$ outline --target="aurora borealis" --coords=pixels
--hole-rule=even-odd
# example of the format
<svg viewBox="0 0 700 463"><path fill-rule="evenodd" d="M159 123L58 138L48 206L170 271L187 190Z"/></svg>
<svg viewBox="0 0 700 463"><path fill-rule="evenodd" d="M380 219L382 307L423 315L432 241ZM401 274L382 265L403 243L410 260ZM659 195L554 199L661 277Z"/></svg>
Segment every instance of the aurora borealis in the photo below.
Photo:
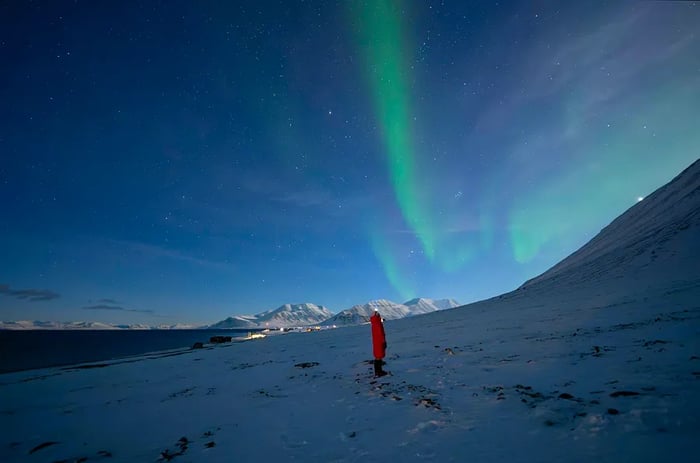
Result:
<svg viewBox="0 0 700 463"><path fill-rule="evenodd" d="M363 10L357 19L360 39L361 52L367 56L365 65L372 90L372 94L383 141L388 170L398 205L405 220L420 241L427 258L432 260L435 254L435 236L432 223L428 214L428 204L420 193L421 187L418 182L411 126L409 119L409 93L406 83L408 70L403 62L404 50L402 35L400 28L400 16L395 2L378 1L360 4L359 8Z"/></svg>
<svg viewBox="0 0 700 463"><path fill-rule="evenodd" d="M369 0L354 2L125 2L108 6L59 1L41 6L12 1L0 5L0 59L4 70L0 92L0 194L2 209L0 272L0 320L92 320L125 323L213 322L234 314L257 313L286 303L313 302L337 311L380 297L400 302L417 296L475 301L511 290L570 254L638 200L670 180L700 155L700 6L694 2L620 2L595 6L553 2L412 2Z"/></svg>

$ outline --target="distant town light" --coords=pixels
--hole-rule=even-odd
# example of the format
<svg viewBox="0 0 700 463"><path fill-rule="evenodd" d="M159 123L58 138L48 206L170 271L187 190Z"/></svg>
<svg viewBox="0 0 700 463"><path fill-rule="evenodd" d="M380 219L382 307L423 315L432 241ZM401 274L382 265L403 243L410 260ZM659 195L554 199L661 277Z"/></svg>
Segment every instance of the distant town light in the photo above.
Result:
<svg viewBox="0 0 700 463"><path fill-rule="evenodd" d="M637 202L639 202L643 200L644 198L643 196L639 196L638 198L637 196Z"/></svg>

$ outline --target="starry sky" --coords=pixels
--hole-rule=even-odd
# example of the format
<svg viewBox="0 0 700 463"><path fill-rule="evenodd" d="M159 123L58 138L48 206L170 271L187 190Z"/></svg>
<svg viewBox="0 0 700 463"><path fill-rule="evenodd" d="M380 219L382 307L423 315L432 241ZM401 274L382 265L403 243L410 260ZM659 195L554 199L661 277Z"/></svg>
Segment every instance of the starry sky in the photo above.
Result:
<svg viewBox="0 0 700 463"><path fill-rule="evenodd" d="M236 314L257 313L287 303L314 302L338 311L379 297L402 302L414 297L455 298L464 304L510 291L576 250L610 221L698 158L700 151L700 5L696 2L579 2L351 1L103 2L81 1L26 2L9 0L0 7L0 320L91 320L118 323L208 323Z"/></svg>

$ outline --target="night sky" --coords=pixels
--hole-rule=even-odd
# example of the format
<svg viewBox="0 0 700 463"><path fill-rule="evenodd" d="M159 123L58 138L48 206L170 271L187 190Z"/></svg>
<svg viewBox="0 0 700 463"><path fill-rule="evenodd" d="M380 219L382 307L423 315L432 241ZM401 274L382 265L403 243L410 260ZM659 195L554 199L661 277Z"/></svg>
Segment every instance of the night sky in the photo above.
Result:
<svg viewBox="0 0 700 463"><path fill-rule="evenodd" d="M399 302L419 296L472 302L511 290L573 252L624 210L671 179L700 155L700 4L693 2L541 2L387 1L114 2L58 1L3 1L0 10L0 320L90 320L124 323L211 323L230 315L261 312L286 303L313 302L337 311L381 297Z"/></svg>

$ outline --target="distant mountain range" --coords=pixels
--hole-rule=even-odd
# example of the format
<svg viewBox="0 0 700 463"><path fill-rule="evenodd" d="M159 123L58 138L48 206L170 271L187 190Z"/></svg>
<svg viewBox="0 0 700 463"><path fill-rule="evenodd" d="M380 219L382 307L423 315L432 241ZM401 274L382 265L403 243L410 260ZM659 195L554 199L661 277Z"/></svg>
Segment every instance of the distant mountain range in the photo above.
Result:
<svg viewBox="0 0 700 463"><path fill-rule="evenodd" d="M97 322L80 321L72 322L57 322L35 321L0 321L0 329L21 330L43 329L46 330L117 330L121 329L136 330L141 330L160 329L164 330L179 329L195 329L200 326L181 324L168 325L164 324L152 326L141 324L112 324Z"/></svg>
<svg viewBox="0 0 700 463"><path fill-rule="evenodd" d="M353 306L334 315L330 310L325 307L310 303L298 304L286 304L274 310L267 311L256 315L232 316L209 326L209 328L285 328L317 325L326 326L345 326L368 322L375 309L387 320L397 319L460 306L454 299L442 299L436 300L425 298L417 298L401 304L383 299L371 301L365 304Z"/></svg>
<svg viewBox="0 0 700 463"><path fill-rule="evenodd" d="M401 304L383 299L371 301L362 305L357 305L342 311L334 316L320 323L325 326L336 325L349 325L365 323L369 321L369 317L374 313L375 309L379 312L383 319L390 320L403 318L460 306L458 302L452 299L444 299L436 300L425 298L417 298Z"/></svg>
<svg viewBox="0 0 700 463"><path fill-rule="evenodd" d="M298 304L286 304L274 310L264 312L256 315L244 316L233 316L209 326L209 328L284 328L316 325L327 326L344 326L365 323L376 309L384 319L392 320L460 306L454 299L444 299L436 300L424 298L418 298L400 304L384 299L376 300L344 310L335 315L325 307L310 303Z"/></svg>
<svg viewBox="0 0 700 463"><path fill-rule="evenodd" d="M183 324L150 326L141 324L111 324L96 322L58 322L22 321L0 322L0 329L26 330L33 329L65 330L80 329L92 330L141 329L196 329L200 328L221 329L234 329L287 328L319 325L328 326L345 326L367 322L376 308L384 319L391 320L456 307L461 305L453 299L442 299L436 300L424 298L416 298L401 304L382 299L355 306L335 314L323 306L310 303L294 304L285 304L273 310L269 310L255 315L241 315L231 316L214 324L201 326Z"/></svg>
<svg viewBox="0 0 700 463"><path fill-rule="evenodd" d="M285 304L276 309L263 312L257 315L243 316L233 316L209 326L209 328L282 328L312 325L318 324L327 319L332 317L333 313L325 307L310 303L303 303L301 304Z"/></svg>

